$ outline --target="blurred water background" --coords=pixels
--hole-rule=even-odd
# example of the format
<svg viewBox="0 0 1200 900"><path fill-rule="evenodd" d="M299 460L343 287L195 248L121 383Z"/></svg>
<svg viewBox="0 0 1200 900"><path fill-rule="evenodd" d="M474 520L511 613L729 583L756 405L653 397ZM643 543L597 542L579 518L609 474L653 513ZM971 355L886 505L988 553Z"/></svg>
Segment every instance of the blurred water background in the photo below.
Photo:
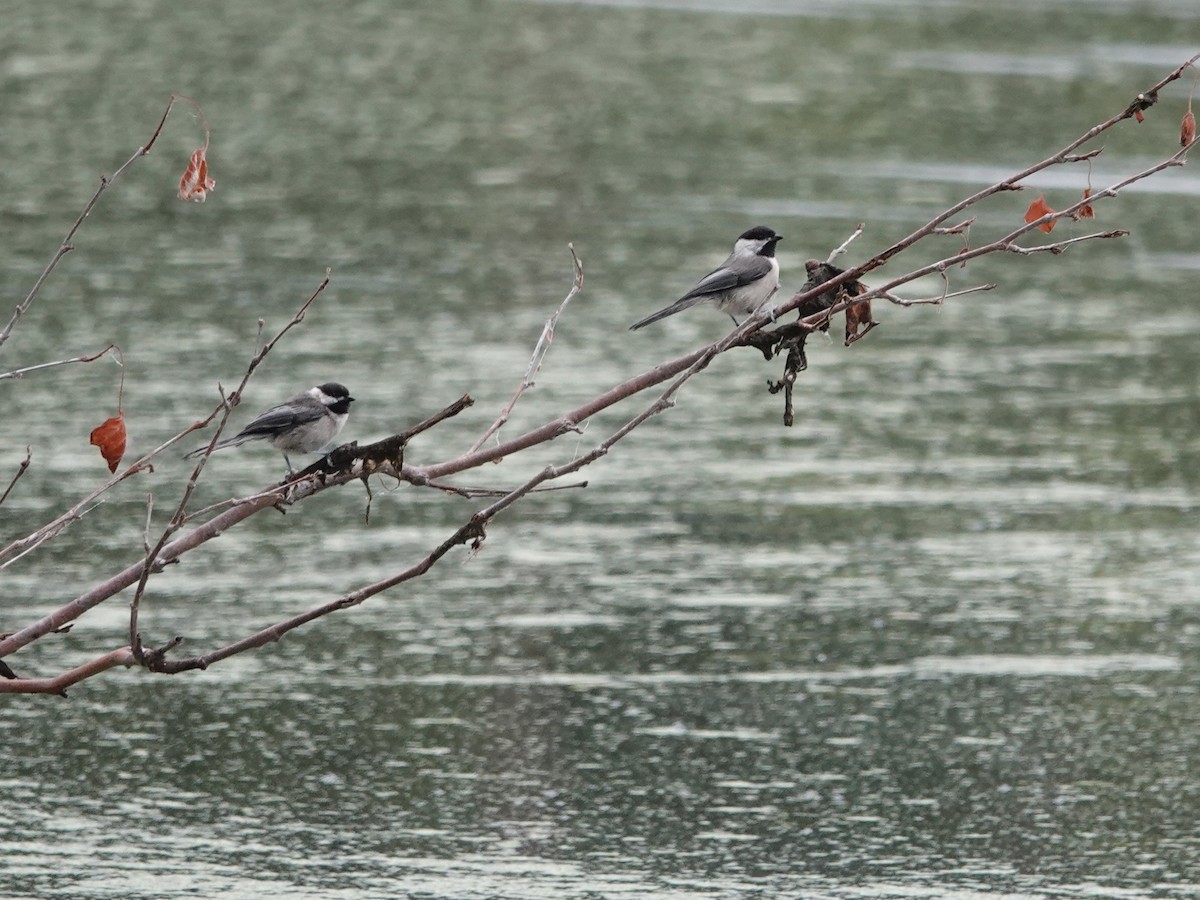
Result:
<svg viewBox="0 0 1200 900"><path fill-rule="evenodd" d="M1062 256L992 258L952 275L954 288L995 280L999 289L934 308L875 307L881 326L857 346L812 339L791 430L764 385L780 371L748 350L723 357L681 394L680 403L587 470L588 488L533 498L497 521L480 556L452 555L428 577L204 672L166 678L119 670L74 688L69 700L7 696L0 705L0 896L73 898L260 897L1183 897L1200 895L1200 523L1196 175L1185 167L1144 183L1053 238L1120 226L1129 239L1078 246ZM147 450L205 412L244 369L261 319L277 330L332 267L332 286L257 375L234 424L298 388L337 378L358 397L345 438L383 438L470 391L477 406L412 445L410 462L434 462L464 450L515 389L544 320L570 287L570 241L585 262L587 285L560 324L545 369L504 433L513 436L653 364L724 334L728 319L701 309L630 336L627 324L674 298L723 257L738 232L760 222L783 232L784 291L864 221L848 261L882 248L955 200L1042 157L1115 111L1195 51L1200 11L1193 2L760 0L174 3L72 1L10 9L0 36L0 271L6 308L24 296L95 185L147 139L173 91L199 100L211 126L215 192L205 204L180 204L174 184L203 130L181 105L157 146L108 192L0 358L4 370L121 344L132 453ZM361 488L334 490L284 516L262 515L154 579L141 619L151 641L181 635L199 653L411 564L481 503L380 483L367 525ZM0 511L0 539L17 537L107 477L87 431L114 410L118 368L105 361L0 383L0 482L33 446L33 466ZM175 454L123 486L61 539L0 573L0 631L20 627L138 557L148 491L163 521L190 466ZM1111 133L1090 177L1095 188L1172 152L1191 81L1184 79L1146 119ZM124 596L8 660L23 673L48 675L125 643ZM1038 191L1059 208L1080 196L1087 170L1057 169L982 209L972 241L1009 231ZM544 450L459 479L501 487L591 448L637 408L625 406ZM249 446L212 460L197 505L252 491L281 474L278 454ZM958 246L948 237L911 258L914 265Z"/></svg>

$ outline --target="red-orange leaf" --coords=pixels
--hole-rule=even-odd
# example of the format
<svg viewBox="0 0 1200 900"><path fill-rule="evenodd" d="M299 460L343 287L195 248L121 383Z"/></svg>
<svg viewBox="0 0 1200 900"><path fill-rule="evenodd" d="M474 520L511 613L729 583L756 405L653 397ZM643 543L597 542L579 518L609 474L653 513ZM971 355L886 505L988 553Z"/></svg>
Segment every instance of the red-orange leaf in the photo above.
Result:
<svg viewBox="0 0 1200 900"><path fill-rule="evenodd" d="M1184 116L1181 123L1180 142L1181 146L1186 147L1194 141L1196 133L1196 119L1190 108Z"/></svg>
<svg viewBox="0 0 1200 900"><path fill-rule="evenodd" d="M90 435L90 443L97 446L108 465L110 471L114 474L126 450L126 430L123 412L119 412L117 416L106 420L100 425L93 429Z"/></svg>
<svg viewBox="0 0 1200 900"><path fill-rule="evenodd" d="M1094 218L1094 209L1090 203L1084 205L1079 208L1076 214L1078 218ZM1083 198L1085 200L1091 196L1091 189L1086 187L1083 193Z"/></svg>
<svg viewBox="0 0 1200 900"><path fill-rule="evenodd" d="M208 192L215 190L215 180L209 177L206 159L206 147L202 147L193 152L188 166L180 180L178 195L180 199L186 201L195 200L204 201Z"/></svg>
<svg viewBox="0 0 1200 900"><path fill-rule="evenodd" d="M1051 214L1055 211L1047 205L1043 195L1039 195L1038 199L1031 203L1025 214L1024 219L1027 223L1031 223L1049 214ZM1048 233L1052 231L1055 224L1055 221L1048 221L1036 227L1044 232Z"/></svg>

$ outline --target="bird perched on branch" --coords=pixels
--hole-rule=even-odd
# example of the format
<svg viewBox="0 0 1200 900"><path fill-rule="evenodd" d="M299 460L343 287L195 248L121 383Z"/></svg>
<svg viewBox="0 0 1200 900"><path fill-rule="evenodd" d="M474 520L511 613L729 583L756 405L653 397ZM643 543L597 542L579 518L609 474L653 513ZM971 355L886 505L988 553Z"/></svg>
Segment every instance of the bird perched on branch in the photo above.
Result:
<svg viewBox="0 0 1200 900"><path fill-rule="evenodd" d="M737 240L732 253L719 267L704 277L687 293L671 305L642 319L631 326L629 330L636 330L699 303L710 302L733 318L734 313L752 313L769 300L779 288L779 263L775 256L775 246L783 237L764 225L746 230Z"/></svg>
<svg viewBox="0 0 1200 900"><path fill-rule="evenodd" d="M335 382L328 382L299 393L258 415L238 434L218 441L211 449L215 451L262 439L282 452L290 472L292 468L287 452L311 453L319 451L332 443L345 424L353 398L345 386ZM205 446L188 453L186 459L203 454L209 449Z"/></svg>

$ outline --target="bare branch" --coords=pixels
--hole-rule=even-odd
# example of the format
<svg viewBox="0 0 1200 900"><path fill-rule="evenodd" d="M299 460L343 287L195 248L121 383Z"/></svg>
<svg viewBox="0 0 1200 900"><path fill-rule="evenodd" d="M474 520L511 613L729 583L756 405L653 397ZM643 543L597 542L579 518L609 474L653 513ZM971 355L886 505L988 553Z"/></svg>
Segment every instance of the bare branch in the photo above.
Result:
<svg viewBox="0 0 1200 900"><path fill-rule="evenodd" d="M948 299L969 294L994 290L997 286L994 282L952 292L948 291L937 297L930 298L910 299L900 298L889 292L878 295L898 306L907 307L922 305L940 305Z"/></svg>
<svg viewBox="0 0 1200 900"><path fill-rule="evenodd" d="M546 468L475 515L419 562L390 577L358 589L341 597L275 624L254 634L204 655L183 659L146 662L150 670L171 674L192 669L206 669L216 662L281 639L286 633L323 616L358 605L377 594L425 574L454 547L471 542L472 550L478 550L486 536L486 526L495 516L538 488L541 484L578 470L606 454L611 447L647 419L673 405L672 397L687 381L707 366L715 352L698 360L672 383L656 400L590 452L562 466ZM0 655L5 651L0 643Z"/></svg>
<svg viewBox="0 0 1200 900"><path fill-rule="evenodd" d="M284 483L189 516L186 508L205 462L255 368L277 340L297 322L328 281L328 277L286 328L254 355L239 387L204 421L187 430L192 431L219 417L220 425L190 479L177 508L157 542L150 541L149 511L142 559L21 631L0 639L0 657L20 649L133 584L138 585L130 612L130 645L53 679L8 679L9 683L58 688L115 666L139 663L152 671L170 673L206 667L218 661L279 639L291 630L325 615L360 604L369 598L425 574L457 545L478 551L495 516L534 493L566 486L549 484L604 457L623 438L652 417L672 407L680 389L727 349L752 344L769 356L786 334L797 337L799 368L803 362L802 339L834 314L879 297L902 306L943 303L948 298L994 289L990 283L950 292L947 269L990 253L1058 253L1079 242L1122 236L1121 231L1097 232L1037 247L1022 247L1015 242L1049 222L1072 216L1086 204L1114 198L1123 187L1183 161L1182 152L1062 211L1025 224L992 242L917 268L871 290L858 279L928 235L970 234L973 216L950 226L962 210L993 194L1021 189L1020 181L1049 166L1090 160L1101 151L1076 152L1084 143L1157 102L1157 91L1200 57L1200 53L1153 88L1137 96L1122 113L1093 128L1053 156L960 202L868 261L793 296L778 313L794 310L813 297L837 298L828 308L768 332L769 311L759 311L719 340L628 379L583 404L509 440L485 446L499 432L543 365L558 317L582 285L582 269L572 247L576 284L545 325L520 386L497 420L467 452L456 458L418 467L405 463L404 454L408 439L469 404L469 397L406 432L363 447L348 443ZM169 661L166 654L180 644L180 637L154 649L142 648L136 614L151 574L262 510L297 503L327 489L381 473L459 495L496 498L417 562L399 572L205 654ZM441 479L581 429L594 414L662 384L653 400L588 452L562 465L547 466L511 491L452 487ZM940 297L906 300L895 295L894 288L935 272L946 286ZM217 513L185 534L178 534L185 522L213 512ZM829 258L840 256L862 232L861 225Z"/></svg>
<svg viewBox="0 0 1200 900"><path fill-rule="evenodd" d="M489 497L503 497L510 493L511 489L458 486L436 481L426 481L423 486L470 499ZM535 488L531 493L538 493L586 488L588 484L587 480L568 484Z"/></svg>
<svg viewBox="0 0 1200 900"><path fill-rule="evenodd" d="M0 505L3 504L15 486L17 482L28 469L31 463L31 447L27 446L24 460L20 463L17 471L4 491L0 496Z"/></svg>
<svg viewBox="0 0 1200 900"><path fill-rule="evenodd" d="M399 434L405 444L414 437L450 418L457 415L474 404L474 399L469 395L465 395L442 410Z"/></svg>
<svg viewBox="0 0 1200 900"><path fill-rule="evenodd" d="M209 443L194 470L185 493L185 499L190 497L192 490L223 431L234 408L240 401L242 392L259 366L278 342L292 329L304 321L307 311L329 284L332 276L331 269L327 268L323 279L310 296L299 308L292 318L275 336L260 347L251 358L237 388L227 396L219 383L218 390L222 400L221 404L205 422L212 421L223 409L224 413L220 418L216 429ZM255 343L258 347L264 325L263 320L259 319Z"/></svg>
<svg viewBox="0 0 1200 900"><path fill-rule="evenodd" d="M1107 188L1080 200L1064 209L1032 221L991 242L927 264L861 294L846 298L824 311L800 320L808 327L819 327L833 315L858 302L886 296L896 288L926 275L944 272L947 267L962 264L972 259L998 252L1062 252L1066 246L1085 241L1120 237L1128 234L1119 230L1099 232L1062 242L1058 245L1047 245L1044 251L1033 248L1014 248L1017 239L1036 230L1047 222L1074 218L1083 207L1114 198L1126 187L1166 169L1182 165L1189 148L1181 148L1166 159L1130 175ZM869 263L850 269L810 290L794 295L776 314L781 314L800 305L806 300L851 280L850 275L872 268ZM761 328L767 320L757 314L742 324Z"/></svg>
<svg viewBox="0 0 1200 900"><path fill-rule="evenodd" d="M955 225L935 228L931 233L937 235L954 235L967 233L978 217L972 216Z"/></svg>
<svg viewBox="0 0 1200 900"><path fill-rule="evenodd" d="M1055 255L1060 254L1068 247L1081 242L1102 239L1107 239L1124 237L1129 235L1128 230L1109 230L1080 236L1050 244L1031 247L1024 247L1014 244L1005 245L1002 249L1008 252L1025 255L1048 252Z"/></svg>
<svg viewBox="0 0 1200 900"><path fill-rule="evenodd" d="M20 318L27 312L47 279L64 256L74 249L71 242L106 190L137 160L148 154L161 133L172 109L179 100L185 100L198 109L198 105L189 98L173 94L158 124L148 142L137 150L130 158L110 175L101 177L100 184L67 233L59 246L23 301L17 305L11 318L0 334L0 347L7 341ZM207 124L205 127L207 145Z"/></svg>
<svg viewBox="0 0 1200 900"><path fill-rule="evenodd" d="M1200 58L1200 54L1196 54L1175 69L1149 89L1137 95L1124 110L1088 130L1054 154L1013 175L980 190L939 213L924 225L860 265L847 269L841 274L806 293L796 294L776 310L779 316L795 308L818 294L859 278L864 274L882 266L894 256L911 246L962 211L997 193L1021 189L1019 183L1042 170L1064 163L1089 159L1096 154L1074 154L1079 147L1156 103L1159 90L1177 79ZM992 244L982 251L969 251L952 262L996 251ZM1180 164L1170 160L1131 180L1137 180L1166 166ZM918 271L923 275L947 263L943 261ZM885 289L891 289L911 279L906 277L889 283ZM1171 159L1178 159L1189 148L1184 148ZM1024 233L1023 229L1009 238L1014 239ZM765 320L758 320L757 329L766 324ZM1072 210L1085 204L1079 203Z"/></svg>
<svg viewBox="0 0 1200 900"><path fill-rule="evenodd" d="M145 663L144 650L138 628L139 610L149 577L155 570L156 560L166 543L186 521L186 511L205 465L229 419L236 401L232 402L222 393L222 403L213 414L223 411L213 436L205 452L199 460L187 482L177 507L155 545L147 549L143 566L130 607L129 639L131 652L139 663ZM290 330L302 322L309 308L330 283L331 275L327 268L325 276L316 289L278 333L253 355L233 396L239 398L256 370L274 347ZM260 319L259 332L261 336L262 323Z"/></svg>
<svg viewBox="0 0 1200 900"><path fill-rule="evenodd" d="M1101 147L1081 154L1068 154L1063 156L1062 162L1067 163L1073 163L1077 162L1090 161L1101 154L1105 148Z"/></svg>
<svg viewBox="0 0 1200 900"><path fill-rule="evenodd" d="M513 396L495 420L472 445L468 452L474 452L481 447L507 423L512 411L526 390L532 387L553 339L555 325L569 303L582 288L583 282L583 268L572 244L568 244L572 259L574 272L574 280L571 289L555 311L546 322L536 344L525 374Z"/></svg>
<svg viewBox="0 0 1200 900"><path fill-rule="evenodd" d="M66 688L117 666L132 666L134 660L129 648L120 648L52 678L19 678L0 681L0 693L55 694L66 697Z"/></svg>
<svg viewBox="0 0 1200 900"><path fill-rule="evenodd" d="M186 433L203 425L197 424L173 438L111 478L52 520L28 535L12 542L0 551L0 569L6 568L60 533L71 524L84 516L90 509L93 502L117 484L149 468L149 460L161 450L169 446Z"/></svg>
<svg viewBox="0 0 1200 900"><path fill-rule="evenodd" d="M32 372L69 364L94 362L111 351L115 351L119 354L121 350L114 344L109 344L107 347L95 354L64 359L52 362L38 364L0 374L0 381L11 379L18 379ZM123 358L121 364L124 368Z"/></svg>
<svg viewBox="0 0 1200 900"><path fill-rule="evenodd" d="M148 493L147 495L145 524L143 530L143 549L145 553L150 553L150 539L149 537L152 520L153 506L153 493Z"/></svg>
<svg viewBox="0 0 1200 900"><path fill-rule="evenodd" d="M850 244L863 233L865 227L865 223L859 223L849 237L840 245L831 252L825 261L827 264L831 264L838 258L846 252Z"/></svg>

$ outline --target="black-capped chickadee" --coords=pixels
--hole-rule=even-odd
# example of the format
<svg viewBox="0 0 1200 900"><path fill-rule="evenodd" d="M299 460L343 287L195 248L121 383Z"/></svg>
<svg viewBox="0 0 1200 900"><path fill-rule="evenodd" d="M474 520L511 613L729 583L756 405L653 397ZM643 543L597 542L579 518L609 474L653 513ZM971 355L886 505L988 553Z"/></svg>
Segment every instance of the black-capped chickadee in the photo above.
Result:
<svg viewBox="0 0 1200 900"><path fill-rule="evenodd" d="M635 330L702 302L711 302L732 317L734 313L752 313L768 301L779 288L779 264L775 256L775 246L783 238L768 227L758 226L745 231L736 241L733 251L722 265L706 276L687 293L673 304L646 317L631 326L629 330Z"/></svg>
<svg viewBox="0 0 1200 900"><path fill-rule="evenodd" d="M353 398L346 387L340 383L328 382L299 393L260 414L235 436L222 439L213 447L214 451L240 445L253 440L264 439L283 453L288 469L293 471L287 452L309 453L318 451L331 444L346 422ZM187 459L205 453L206 447L201 447L187 454Z"/></svg>

